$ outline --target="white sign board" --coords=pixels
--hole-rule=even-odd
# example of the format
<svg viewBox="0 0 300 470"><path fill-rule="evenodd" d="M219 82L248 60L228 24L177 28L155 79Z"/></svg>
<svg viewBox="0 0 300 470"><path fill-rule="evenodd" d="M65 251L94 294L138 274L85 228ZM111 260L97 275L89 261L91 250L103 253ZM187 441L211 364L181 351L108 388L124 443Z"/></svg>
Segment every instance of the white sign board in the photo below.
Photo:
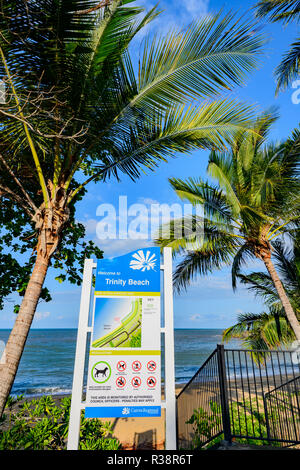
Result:
<svg viewBox="0 0 300 470"><path fill-rule="evenodd" d="M158 248L146 248L115 259L99 260L96 265L92 260L85 260L82 288L74 369L67 450L77 450L79 441L81 411L85 410L85 417L138 417L160 416L161 408L165 408L165 450L176 450L176 409L175 386L172 272L172 248L163 248L163 264L160 263L160 253ZM164 336L165 356L164 393L165 399L161 400L161 372L160 339L162 334ZM89 352L89 358L86 399L82 401L88 334L91 334L91 346ZM96 268L96 282L92 305L93 310L92 321L90 314L92 287L92 275ZM163 311L161 312L160 292L163 292ZM163 289L160 285L160 274L163 270Z"/></svg>

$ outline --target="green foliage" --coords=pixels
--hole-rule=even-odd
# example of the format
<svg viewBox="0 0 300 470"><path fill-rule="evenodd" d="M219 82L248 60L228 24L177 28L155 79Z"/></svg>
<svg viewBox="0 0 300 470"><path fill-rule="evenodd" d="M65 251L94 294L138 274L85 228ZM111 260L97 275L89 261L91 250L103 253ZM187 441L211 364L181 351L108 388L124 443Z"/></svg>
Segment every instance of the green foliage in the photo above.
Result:
<svg viewBox="0 0 300 470"><path fill-rule="evenodd" d="M231 402L229 410L232 434L249 435L253 437L248 439L234 438L235 442L258 445L256 446L268 445L267 436L267 431L265 421L265 414L259 411L253 409L249 400L245 400L243 403L239 402ZM210 401L209 406L210 410L206 411L201 407L195 409L191 417L186 423L193 425L193 431L192 448L198 448L202 446L204 442L212 438L217 430L221 429L222 423L222 417L221 406L214 401ZM208 445L204 448L210 448L220 442L223 438L222 435L212 439ZM272 414L273 421L278 420L278 414L274 408ZM272 443L275 447L280 444ZM255 437L260 439L253 439Z"/></svg>
<svg viewBox="0 0 300 470"><path fill-rule="evenodd" d="M56 404L52 396L45 396L38 399L26 400L19 405L18 411L12 413L12 407L24 397L19 397L16 399L9 397L6 407L10 410L10 418L8 429L2 431L1 428L6 424L6 418L0 423L0 450L59 450L66 449L70 409L71 397L62 398L59 404ZM86 450L116 450L120 448L120 444L117 439L108 436L111 434L111 427L110 423L103 423L97 419L85 419L82 412L81 420L79 449Z"/></svg>
<svg viewBox="0 0 300 470"><path fill-rule="evenodd" d="M294 334L287 319L278 295L271 278L269 274L262 272L255 272L248 274L238 274L239 281L247 287L249 291L253 293L264 301L268 310L257 314L251 313L243 313L238 315L237 323L223 331L223 340L228 341L234 338L239 338L247 349L251 349L253 357L257 360L263 360L264 353L255 352L258 350L266 350L288 346L295 338ZM299 231L296 230L291 240L293 243L288 246L281 241L276 241L272 243L274 263L281 278L285 290L293 307L298 319L300 320L300 277L299 262L300 256Z"/></svg>
<svg viewBox="0 0 300 470"><path fill-rule="evenodd" d="M257 17L267 17L272 22L276 22L280 21L287 24L293 21L299 24L300 18L300 4L299 0L260 0L257 5ZM289 86L293 82L291 81L298 77L300 69L300 37L298 37L291 45L290 49L284 56L278 67L276 68L275 75L277 79L277 92L281 89L283 90Z"/></svg>
<svg viewBox="0 0 300 470"><path fill-rule="evenodd" d="M39 233L35 225L35 214L44 208L53 195L60 195L60 205L66 213L70 209L70 219L59 234L60 244L52 258L52 266L60 271L56 277L58 282L80 283L83 259L91 254L101 259L102 253L92 242L84 243L85 228L75 220L75 206L85 193L85 187L90 181L99 182L112 177L119 179L123 173L136 180L145 170L154 170L159 163L179 152L189 152L198 148L223 148L237 130L248 128L254 110L237 102L219 99L221 94L234 86L242 84L251 69L256 67L265 40L254 22L220 14L194 22L188 29L169 32L165 38L146 39L142 46L138 66L134 66L131 56L133 40L138 32L156 18L161 13L156 6L147 12L132 0L112 0L94 11L95 0L41 0L37 2L10 0L0 4L0 73L5 83L7 100L0 108L0 225L0 309L6 296L16 291L23 297L32 270ZM52 297L45 286L40 298L47 301Z"/></svg>
<svg viewBox="0 0 300 470"><path fill-rule="evenodd" d="M222 421L221 407L216 402L210 401L209 406L211 411L206 411L201 407L195 409L190 419L186 421L186 424L193 424L193 433L192 448L198 448L204 441L209 440L214 436L215 430L219 428ZM216 443L215 439L213 443Z"/></svg>
<svg viewBox="0 0 300 470"><path fill-rule="evenodd" d="M255 257L262 259L262 254L271 252L271 241L284 233L288 234L299 222L300 199L299 194L300 135L298 130L294 131L291 137L284 142L275 145L266 143L266 135L277 116L272 113L259 117L253 128L254 133L237 133L231 149L227 152L211 152L207 172L215 180L216 185L195 177L185 180L170 178L170 183L179 198L201 208L204 216L195 214L184 219L176 219L162 227L157 242L160 246L171 246L174 254L184 254L183 260L177 265L174 275L174 285L179 290L186 288L197 274L206 275L227 265L232 267L232 286L236 288L236 278L242 267ZM184 232L177 229L178 227L184 227ZM163 235L169 233L168 237Z"/></svg>
<svg viewBox="0 0 300 470"><path fill-rule="evenodd" d="M35 261L35 251L38 235L31 220L25 212L20 210L12 201L7 200L4 205L0 201L0 223L1 227L0 240L0 311L3 307L4 299L13 293L18 293L21 301L25 293ZM75 205L83 196L86 190L83 190L81 196L78 195L70 206L70 217L61 235L61 240L58 247L51 260L51 265L57 272L56 279L61 282L66 280L72 284L81 285L84 259L94 257L99 259L103 258L103 251L91 241L85 241L85 227L75 219ZM46 285L41 292L41 300L48 302L52 297ZM13 307L16 314L18 313L19 305Z"/></svg>
<svg viewBox="0 0 300 470"><path fill-rule="evenodd" d="M141 331L139 331L139 332L131 337L130 343L130 347L135 347L133 348L140 347L141 347Z"/></svg>

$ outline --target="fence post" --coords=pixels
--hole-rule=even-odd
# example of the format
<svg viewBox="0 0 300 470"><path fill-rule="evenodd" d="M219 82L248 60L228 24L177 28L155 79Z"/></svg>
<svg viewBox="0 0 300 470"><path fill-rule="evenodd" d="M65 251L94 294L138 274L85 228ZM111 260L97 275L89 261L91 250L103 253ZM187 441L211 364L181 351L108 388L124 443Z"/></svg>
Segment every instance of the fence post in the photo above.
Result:
<svg viewBox="0 0 300 470"><path fill-rule="evenodd" d="M271 444L270 440L271 436L270 433L270 429L268 413L268 408L266 399L266 395L267 394L263 393L263 403L264 407L265 419L267 434L267 439L269 444Z"/></svg>
<svg viewBox="0 0 300 470"><path fill-rule="evenodd" d="M219 375L220 389L221 404L222 412L222 418L224 434L224 440L227 444L231 445L232 438L231 434L230 417L228 397L228 393L226 371L225 359L224 346L222 345L217 345L218 370Z"/></svg>

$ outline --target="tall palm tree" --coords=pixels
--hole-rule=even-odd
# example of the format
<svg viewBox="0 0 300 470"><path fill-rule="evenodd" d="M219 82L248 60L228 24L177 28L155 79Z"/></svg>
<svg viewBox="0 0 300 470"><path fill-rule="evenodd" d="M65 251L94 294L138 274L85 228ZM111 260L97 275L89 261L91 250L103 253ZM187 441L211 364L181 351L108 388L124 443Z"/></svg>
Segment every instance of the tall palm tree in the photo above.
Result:
<svg viewBox="0 0 300 470"><path fill-rule="evenodd" d="M61 239L68 225L69 215L89 182L105 182L109 178L119 179L122 173L136 180L144 170L154 170L158 163L177 152L188 152L196 148L222 148L237 129L247 128L254 112L248 107L220 98L221 92L242 83L249 72L256 64L264 40L253 22L237 20L231 16L218 15L195 22L184 31L173 31L162 38L146 38L141 49L139 64L134 64L131 59L131 47L136 47L137 35L143 27L156 18L159 13L155 7L146 13L130 0L85 0L41 0L37 2L22 0L1 1L0 72L6 86L7 103L0 105L0 197L11 204L26 217L36 243L34 267L15 323L6 346L6 363L0 365L0 416L13 383L49 265L59 251Z"/></svg>
<svg viewBox="0 0 300 470"><path fill-rule="evenodd" d="M257 17L268 17L270 21L275 22L281 21L286 24L294 21L298 23L300 19L300 4L299 0L260 0L256 6L257 8ZM300 37L298 37L291 45L290 49L284 56L280 64L276 69L275 73L277 80L277 92L281 89L287 88L291 83L294 80L299 76L300 68Z"/></svg>
<svg viewBox="0 0 300 470"><path fill-rule="evenodd" d="M184 253L184 257L175 270L174 277L175 286L179 289L186 287L197 273L206 274L225 265L232 265L232 285L236 289L236 280L242 266L251 258L257 258L263 261L277 292L287 317L295 334L296 338L300 340L300 326L292 305L285 291L272 260L272 240L289 231L299 222L300 204L299 185L300 131L294 131L293 136L284 143L264 145L268 130L275 117L265 116L257 120L254 134L239 133L230 152L212 152L209 157L208 174L217 181L217 185L213 185L200 179L190 178L188 180L170 179L171 185L179 197L203 208L203 217L194 214L180 221L172 221L171 225L166 227L156 242L162 246L172 246L175 253ZM178 227L182 227L182 233L178 233ZM203 227L203 234L199 228ZM170 234L166 236L168 229Z"/></svg>
<svg viewBox="0 0 300 470"><path fill-rule="evenodd" d="M223 331L223 340L228 341L233 338L238 338L242 340L247 348L267 350L284 345L289 345L295 338L294 333L290 326L279 298L278 293L274 287L271 277L266 272L254 272L249 275L239 274L238 277L242 284L248 287L249 291L262 298L269 310L258 314L248 313L241 313L236 324ZM300 318L300 256L299 233L297 235L293 246L289 246L280 239L272 243L273 251L274 263L281 277L284 288L289 298L299 321Z"/></svg>

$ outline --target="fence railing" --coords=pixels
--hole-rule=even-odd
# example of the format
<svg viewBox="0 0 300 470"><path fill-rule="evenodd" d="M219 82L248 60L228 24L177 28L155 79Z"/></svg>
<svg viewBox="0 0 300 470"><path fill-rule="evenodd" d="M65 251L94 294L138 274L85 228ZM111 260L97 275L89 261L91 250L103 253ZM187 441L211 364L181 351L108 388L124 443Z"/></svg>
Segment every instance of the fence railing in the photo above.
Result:
<svg viewBox="0 0 300 470"><path fill-rule="evenodd" d="M286 382L265 394L264 398L267 421L267 426L270 440L276 440L280 442L285 442L296 443L299 441L300 431L300 378L299 376Z"/></svg>
<svg viewBox="0 0 300 470"><path fill-rule="evenodd" d="M300 443L300 389L300 373L299 364L294 364L291 351L256 351L233 349L225 349L221 344L209 357L179 394L177 398L178 434L178 448L186 449L202 447L219 436L230 443L234 439L254 443L258 441L263 444L284 445Z"/></svg>

